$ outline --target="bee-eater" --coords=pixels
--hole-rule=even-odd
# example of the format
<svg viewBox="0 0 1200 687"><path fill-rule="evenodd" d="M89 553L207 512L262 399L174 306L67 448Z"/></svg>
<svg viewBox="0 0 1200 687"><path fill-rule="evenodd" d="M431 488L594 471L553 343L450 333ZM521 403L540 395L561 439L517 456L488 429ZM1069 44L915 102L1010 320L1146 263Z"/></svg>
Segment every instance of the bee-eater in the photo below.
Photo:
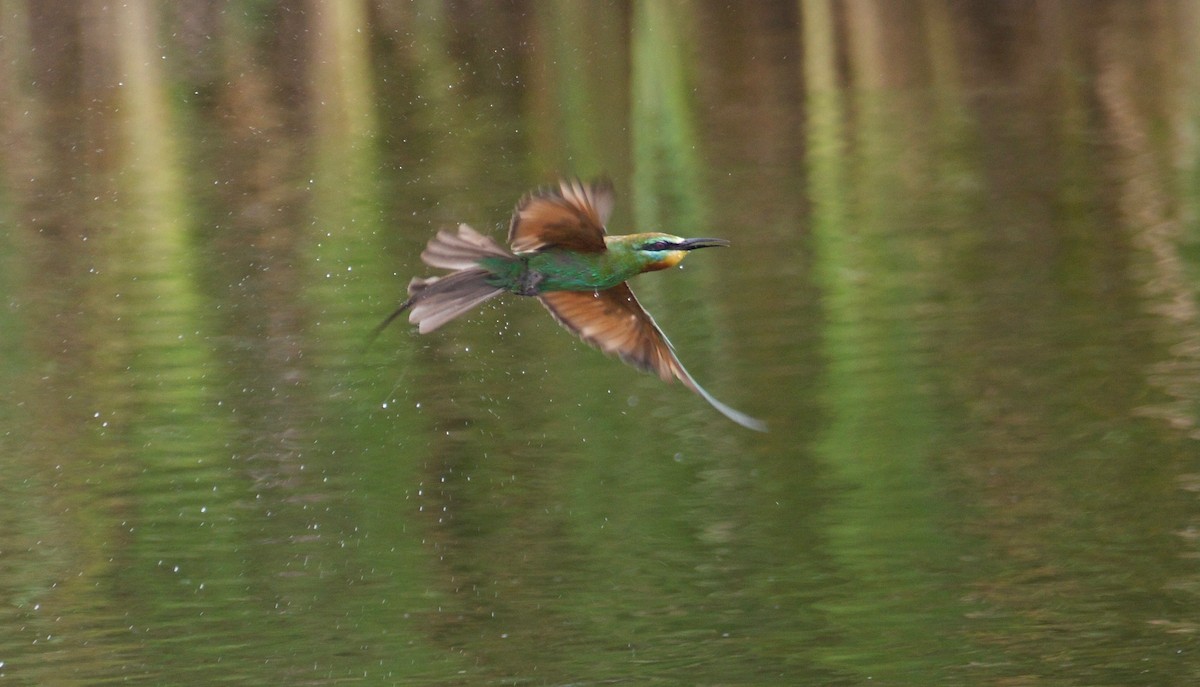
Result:
<svg viewBox="0 0 1200 687"><path fill-rule="evenodd" d="M587 184L574 180L528 194L520 200L509 223L509 250L462 223L456 233L441 229L420 255L426 265L453 271L445 276L412 279L408 287L409 298L375 329L375 335L406 310L421 334L428 333L474 307L504 292L537 298L561 325L588 343L641 370L657 374L663 381L679 380L731 420L753 430L766 431L766 424L718 401L695 381L678 360L672 345L637 300L625 280L641 273L675 267L694 249L729 245L728 240L712 238L685 238L658 232L607 236L605 228L614 204L614 190L607 180Z"/></svg>

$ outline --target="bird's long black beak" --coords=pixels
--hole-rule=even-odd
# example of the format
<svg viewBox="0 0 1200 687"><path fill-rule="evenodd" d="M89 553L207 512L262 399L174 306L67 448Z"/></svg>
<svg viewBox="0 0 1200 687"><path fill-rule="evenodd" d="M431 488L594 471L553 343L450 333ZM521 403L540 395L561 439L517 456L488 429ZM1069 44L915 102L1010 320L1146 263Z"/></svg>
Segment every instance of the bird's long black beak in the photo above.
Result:
<svg viewBox="0 0 1200 687"><path fill-rule="evenodd" d="M726 247L731 244L728 240L717 238L693 238L686 239L678 243L675 247L676 250L690 250L708 247Z"/></svg>

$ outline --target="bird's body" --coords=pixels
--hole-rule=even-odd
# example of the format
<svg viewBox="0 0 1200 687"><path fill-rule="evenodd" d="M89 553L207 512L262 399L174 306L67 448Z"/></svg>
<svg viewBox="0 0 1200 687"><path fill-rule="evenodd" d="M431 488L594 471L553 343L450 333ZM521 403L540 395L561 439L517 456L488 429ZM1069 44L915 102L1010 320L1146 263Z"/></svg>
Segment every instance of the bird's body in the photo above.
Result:
<svg viewBox="0 0 1200 687"><path fill-rule="evenodd" d="M697 384L678 360L672 346L624 282L637 274L673 267L683 260L689 250L729 244L723 239L686 239L658 232L615 236L606 235L604 227L613 207L612 187L606 183L563 182L558 187L527 195L516 207L509 229L510 251L463 223L456 233L440 230L422 253L422 260L430 266L454 271L442 277L414 278L409 285L409 299L376 328L376 333L405 311L420 333L427 333L502 292L537 297L561 324L587 342L644 371L654 372L665 381L677 378L732 420L754 430L765 431L764 423L722 404Z"/></svg>
<svg viewBox="0 0 1200 687"><path fill-rule="evenodd" d="M510 258L487 256L480 261L480 266L492 273L487 282L519 295L534 295L555 291L602 291L616 286L638 274L677 265L686 253L682 250L651 252L641 251L634 247L654 238L681 240L665 234L649 233L605 237L605 251L588 253L559 248L549 248L530 253L518 254Z"/></svg>

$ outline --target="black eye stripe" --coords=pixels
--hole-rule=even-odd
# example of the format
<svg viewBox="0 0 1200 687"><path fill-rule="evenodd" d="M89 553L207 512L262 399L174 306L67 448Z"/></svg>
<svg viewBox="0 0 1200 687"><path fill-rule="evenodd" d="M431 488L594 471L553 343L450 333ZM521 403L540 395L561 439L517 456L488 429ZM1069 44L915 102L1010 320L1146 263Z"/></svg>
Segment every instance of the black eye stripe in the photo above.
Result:
<svg viewBox="0 0 1200 687"><path fill-rule="evenodd" d="M642 245L640 249L648 251L653 251L672 250L675 246L674 242L659 240L657 241L652 241Z"/></svg>

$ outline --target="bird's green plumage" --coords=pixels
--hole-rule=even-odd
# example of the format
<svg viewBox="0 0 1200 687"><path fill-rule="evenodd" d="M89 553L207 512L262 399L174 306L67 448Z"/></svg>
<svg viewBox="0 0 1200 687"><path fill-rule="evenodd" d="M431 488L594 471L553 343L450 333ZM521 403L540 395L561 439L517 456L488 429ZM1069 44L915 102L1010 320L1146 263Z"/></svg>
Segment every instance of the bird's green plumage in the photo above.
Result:
<svg viewBox="0 0 1200 687"><path fill-rule="evenodd" d="M516 255L510 258L488 256L480 261L479 265L491 273L486 280L493 286L522 295L535 295L552 291L592 291L609 289L640 273L671 266L678 263L685 253L682 249L648 250L644 247L655 241L686 241L678 237L659 233L647 233L606 237L606 251L590 253L554 248Z"/></svg>
<svg viewBox="0 0 1200 687"><path fill-rule="evenodd" d="M451 271L447 274L410 280L407 299L373 331L375 335L405 311L421 333L431 332L471 309L505 292L538 298L559 323L585 341L643 371L653 372L666 381L677 379L724 415L751 430L766 431L765 424L720 402L700 386L683 367L669 341L638 302L626 281L637 274L677 266L692 249L730 245L724 238L683 238L661 232L611 236L604 230L613 205L612 185L604 181L588 184L572 179L525 196L518 204L510 222L508 249L462 223L456 232L441 230L427 245L420 258L430 266Z"/></svg>

